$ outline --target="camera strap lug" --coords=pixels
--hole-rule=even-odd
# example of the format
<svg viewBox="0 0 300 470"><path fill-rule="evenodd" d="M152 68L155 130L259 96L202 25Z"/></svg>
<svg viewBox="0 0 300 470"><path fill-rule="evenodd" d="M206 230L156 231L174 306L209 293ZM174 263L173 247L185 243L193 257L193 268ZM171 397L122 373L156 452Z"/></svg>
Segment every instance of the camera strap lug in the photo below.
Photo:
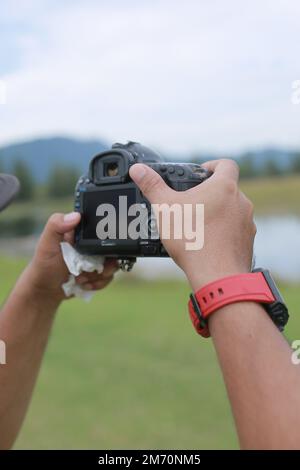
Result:
<svg viewBox="0 0 300 470"><path fill-rule="evenodd" d="M124 272L131 272L136 262L136 258L132 258L134 259L128 259L120 260L120 269Z"/></svg>

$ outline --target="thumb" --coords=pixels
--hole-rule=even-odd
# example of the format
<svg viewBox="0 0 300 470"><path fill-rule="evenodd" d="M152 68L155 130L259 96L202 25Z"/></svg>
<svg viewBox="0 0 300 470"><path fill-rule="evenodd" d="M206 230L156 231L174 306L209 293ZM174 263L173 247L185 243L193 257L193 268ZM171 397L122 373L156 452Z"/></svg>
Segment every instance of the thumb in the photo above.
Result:
<svg viewBox="0 0 300 470"><path fill-rule="evenodd" d="M130 175L132 179L137 185L147 199L152 203L157 203L165 201L168 199L172 190L163 180L159 174L151 168L146 165L142 164L136 164L131 167L130 171Z"/></svg>
<svg viewBox="0 0 300 470"><path fill-rule="evenodd" d="M52 215L49 219L47 223L43 233L41 237L40 243L45 250L52 250L56 248L63 240L65 234L72 231L79 224L81 217L80 213L75 212L66 215L58 213Z"/></svg>

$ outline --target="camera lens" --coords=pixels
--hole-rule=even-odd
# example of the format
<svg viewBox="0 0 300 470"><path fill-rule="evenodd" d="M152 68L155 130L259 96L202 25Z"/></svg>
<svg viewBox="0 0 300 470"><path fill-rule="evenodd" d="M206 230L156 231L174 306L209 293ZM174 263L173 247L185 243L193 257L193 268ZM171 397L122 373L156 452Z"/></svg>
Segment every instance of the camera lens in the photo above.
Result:
<svg viewBox="0 0 300 470"><path fill-rule="evenodd" d="M112 162L105 165L105 176L112 177L118 176L119 174L119 166L117 162Z"/></svg>

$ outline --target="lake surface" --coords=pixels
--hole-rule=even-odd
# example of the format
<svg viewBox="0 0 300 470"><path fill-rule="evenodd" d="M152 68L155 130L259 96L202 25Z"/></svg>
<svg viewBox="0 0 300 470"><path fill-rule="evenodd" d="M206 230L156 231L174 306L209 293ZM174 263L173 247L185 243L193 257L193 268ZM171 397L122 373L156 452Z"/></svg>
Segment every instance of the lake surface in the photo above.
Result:
<svg viewBox="0 0 300 470"><path fill-rule="evenodd" d="M280 216L256 218L257 230L257 234L255 244L255 252L256 266L268 268L276 277L286 281L300 281L300 218L291 215L279 217ZM140 275L147 278L170 277L184 277L180 269L169 259L147 259L139 261L135 269Z"/></svg>
<svg viewBox="0 0 300 470"><path fill-rule="evenodd" d="M255 250L256 266L268 268L277 277L285 281L300 281L300 218L289 215L288 216L262 217L255 220L258 228L255 245ZM175 278L184 278L182 271L169 259L140 259L134 269L134 273L146 279ZM34 250L37 241L36 237L30 237L23 239L9 239L1 240L0 245L0 253L9 256L31 256Z"/></svg>
<svg viewBox="0 0 300 470"><path fill-rule="evenodd" d="M257 226L258 230L255 245L256 266L268 267L275 275L284 280L292 280L296 281L300 280L300 219L295 216L287 216L283 217L276 217L260 219L257 220Z"/></svg>

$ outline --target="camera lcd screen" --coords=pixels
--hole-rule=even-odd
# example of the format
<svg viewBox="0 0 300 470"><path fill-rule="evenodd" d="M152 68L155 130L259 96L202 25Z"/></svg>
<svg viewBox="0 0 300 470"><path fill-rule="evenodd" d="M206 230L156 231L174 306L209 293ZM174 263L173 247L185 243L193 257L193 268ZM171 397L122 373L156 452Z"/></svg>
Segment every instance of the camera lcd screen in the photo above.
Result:
<svg viewBox="0 0 300 470"><path fill-rule="evenodd" d="M106 227L106 228L114 231L113 227L115 226L116 233L116 237L120 239L120 225L127 226L132 217L128 217L128 210L130 206L136 203L136 189L125 189L119 190L113 189L111 190L105 190L88 192L84 193L83 200L83 213L84 213L82 229L82 237L86 240L102 239L97 234L97 227L100 221L106 219L112 227Z"/></svg>

